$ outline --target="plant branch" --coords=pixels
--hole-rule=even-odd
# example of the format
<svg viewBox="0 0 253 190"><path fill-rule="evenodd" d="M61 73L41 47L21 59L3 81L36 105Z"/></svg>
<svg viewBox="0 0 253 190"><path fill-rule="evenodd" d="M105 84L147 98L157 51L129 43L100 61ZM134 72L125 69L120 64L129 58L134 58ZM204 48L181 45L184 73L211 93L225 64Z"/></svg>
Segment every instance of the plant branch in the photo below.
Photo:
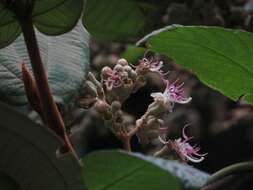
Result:
<svg viewBox="0 0 253 190"><path fill-rule="evenodd" d="M123 132L121 133L119 138L120 138L123 143L124 147L124 149L130 152L132 151L131 146L131 140L134 135L136 135L136 134L138 131L140 127L141 126L136 125L135 127L130 130L130 131L125 133Z"/></svg>
<svg viewBox="0 0 253 190"><path fill-rule="evenodd" d="M31 62L33 72L38 90L38 94L42 105L43 116L44 114L46 122L47 123L49 128L50 128L57 133L56 134L60 136L64 141L69 150L73 153L74 156L78 159L78 158L67 135L63 120L60 114L56 104L53 99L53 98L48 82L47 77L42 61L35 33L32 22L32 18L27 16L24 20L20 21L20 23L24 37L26 45Z"/></svg>
<svg viewBox="0 0 253 190"><path fill-rule="evenodd" d="M137 131L138 133L139 127L140 126L135 126L134 128L130 130L127 134L127 136L131 138L135 135L136 135Z"/></svg>

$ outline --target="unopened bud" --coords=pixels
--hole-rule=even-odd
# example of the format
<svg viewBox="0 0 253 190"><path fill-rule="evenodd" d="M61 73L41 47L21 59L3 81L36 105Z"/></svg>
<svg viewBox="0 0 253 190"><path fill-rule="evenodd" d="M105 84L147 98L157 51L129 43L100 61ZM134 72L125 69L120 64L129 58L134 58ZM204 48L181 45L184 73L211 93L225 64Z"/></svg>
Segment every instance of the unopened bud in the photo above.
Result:
<svg viewBox="0 0 253 190"><path fill-rule="evenodd" d="M114 67L114 70L118 72L122 72L124 69L122 65L118 64Z"/></svg>
<svg viewBox="0 0 253 190"><path fill-rule="evenodd" d="M28 100L32 108L38 112L41 116L42 118L42 110L40 100L37 89L36 83L32 75L28 69L25 63L22 63L22 76L26 93L27 97Z"/></svg>
<svg viewBox="0 0 253 190"><path fill-rule="evenodd" d="M127 71L129 74L133 69L128 65L127 65L123 67L125 71Z"/></svg>
<svg viewBox="0 0 253 190"><path fill-rule="evenodd" d="M111 105L112 112L114 113L119 110L121 109L121 103L118 101L113 101Z"/></svg>
<svg viewBox="0 0 253 190"><path fill-rule="evenodd" d="M96 86L90 81L86 81L85 84L85 89L87 94L89 94L94 97L97 97L98 95Z"/></svg>
<svg viewBox="0 0 253 190"><path fill-rule="evenodd" d="M101 72L101 76L102 78L106 78L108 75L108 73L112 72L112 69L110 67L106 66L104 67L103 68Z"/></svg>
<svg viewBox="0 0 253 190"><path fill-rule="evenodd" d="M101 100L97 100L94 106L97 111L102 114L107 112L109 108L109 106L106 102Z"/></svg>
<svg viewBox="0 0 253 190"><path fill-rule="evenodd" d="M129 65L128 64L128 63L126 59L122 58L118 60L117 63L118 64L122 65L123 66Z"/></svg>

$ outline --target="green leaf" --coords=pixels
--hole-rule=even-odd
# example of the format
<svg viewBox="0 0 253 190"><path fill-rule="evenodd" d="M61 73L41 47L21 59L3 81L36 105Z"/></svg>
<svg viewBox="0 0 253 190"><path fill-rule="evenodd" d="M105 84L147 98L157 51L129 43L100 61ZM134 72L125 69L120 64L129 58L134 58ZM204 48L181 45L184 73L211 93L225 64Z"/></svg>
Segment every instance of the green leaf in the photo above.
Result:
<svg viewBox="0 0 253 190"><path fill-rule="evenodd" d="M139 59L143 57L146 51L146 49L141 47L131 46L129 46L121 55L121 57L125 59L129 62L133 64L137 63Z"/></svg>
<svg viewBox="0 0 253 190"><path fill-rule="evenodd" d="M83 0L35 0L34 8L32 13L33 21L38 30L48 35L57 35L65 33L71 30L77 23L81 15L83 7ZM21 33L21 29L18 23L18 19L15 12L15 9L21 10L20 6L19 8L0 2L0 48L5 47L16 39Z"/></svg>
<svg viewBox="0 0 253 190"><path fill-rule="evenodd" d="M2 172L13 180L20 186L20 189L35 190L84 190L85 188L81 174L81 166L71 153L59 158L56 154L56 150L63 145L63 141L49 129L34 123L23 115L14 111L0 102L0 148L1 152L0 163L0 171Z"/></svg>
<svg viewBox="0 0 253 190"><path fill-rule="evenodd" d="M37 31L36 31L43 62L48 73L48 79L56 101L62 104L67 104L77 96L85 78L86 73L88 69L89 57L89 49L88 45L89 41L89 36L87 32L80 23L70 32L57 37L46 36ZM30 68L29 60L24 41L21 35L14 43L0 50L0 99L9 103L16 104L26 104L27 102L21 74L21 63L24 61Z"/></svg>
<svg viewBox="0 0 253 190"><path fill-rule="evenodd" d="M234 100L237 100L240 96L245 95L248 102L253 103L253 34L243 31L226 29L217 27L205 27L191 26L187 27L175 25L176 26L170 26L154 32L142 39L138 44L145 44L149 49L159 53L163 53L176 60L177 63L195 72L199 79L209 86L219 91Z"/></svg>
<svg viewBox="0 0 253 190"><path fill-rule="evenodd" d="M101 1L97 0L88 0L85 6L83 21L84 24L88 30L96 39L103 40L125 41L130 38L135 37L139 34L150 20L155 11L157 11L157 7L153 4L146 1L132 0L105 0Z"/></svg>
<svg viewBox="0 0 253 190"><path fill-rule="evenodd" d="M9 44L14 41L21 32L21 30L18 24L15 20L15 15L7 9L0 3L0 48L7 46Z"/></svg>
<svg viewBox="0 0 253 190"><path fill-rule="evenodd" d="M57 8L63 4L67 1L69 0L35 0L35 2L33 10L33 15L34 17L42 15L45 13L47 13L55 9L56 8Z"/></svg>
<svg viewBox="0 0 253 190"><path fill-rule="evenodd" d="M66 1L60 0L63 2L57 6L53 8L48 7L48 5L52 4L52 0L40 0L42 1L37 0L37 6L35 6L34 14L34 23L38 30L43 33L49 35L58 35L69 31L76 25L79 18L80 18L83 7L83 0L64 0ZM46 11L42 8L47 7ZM54 4L56 3L53 0Z"/></svg>
<svg viewBox="0 0 253 190"><path fill-rule="evenodd" d="M139 158L123 153L115 151L102 151L98 152L95 152L88 155L83 159L85 166L84 178L87 183L88 190L100 190L104 189L111 190L135 190L146 189L144 190L166 189L181 190L178 180L169 173L150 163Z"/></svg>

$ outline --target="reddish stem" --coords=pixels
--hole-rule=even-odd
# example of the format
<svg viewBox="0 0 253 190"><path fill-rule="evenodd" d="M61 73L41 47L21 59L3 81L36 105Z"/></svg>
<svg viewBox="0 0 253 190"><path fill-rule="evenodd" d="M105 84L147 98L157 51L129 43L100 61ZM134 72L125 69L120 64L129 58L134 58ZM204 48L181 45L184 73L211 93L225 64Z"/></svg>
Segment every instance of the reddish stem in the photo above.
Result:
<svg viewBox="0 0 253 190"><path fill-rule="evenodd" d="M128 134L123 132L120 134L119 133L119 138L122 142L125 150L129 152L131 152L132 151L131 146L131 137L133 136L128 136Z"/></svg>
<svg viewBox="0 0 253 190"><path fill-rule="evenodd" d="M45 118L46 122L50 128L56 132L64 141L66 145L76 158L78 159L78 157L75 152L70 141L66 132L65 126L63 120L55 103L48 83L47 77L42 61L35 33L33 26L31 17L27 17L23 22L20 22L24 37L26 45L31 62L32 67L34 75L38 90L38 94L41 102L42 104L42 108Z"/></svg>
<svg viewBox="0 0 253 190"><path fill-rule="evenodd" d="M129 152L131 152L132 151L131 146L131 138L129 137L127 137L125 138L123 144L124 142L124 149L128 151Z"/></svg>
<svg viewBox="0 0 253 190"><path fill-rule="evenodd" d="M136 135L137 131L138 133L139 127L140 126L136 126L128 132L127 133L121 132L121 134L119 136L120 140L123 142L124 148L126 151L130 152L132 151L131 146L131 140L134 135Z"/></svg>

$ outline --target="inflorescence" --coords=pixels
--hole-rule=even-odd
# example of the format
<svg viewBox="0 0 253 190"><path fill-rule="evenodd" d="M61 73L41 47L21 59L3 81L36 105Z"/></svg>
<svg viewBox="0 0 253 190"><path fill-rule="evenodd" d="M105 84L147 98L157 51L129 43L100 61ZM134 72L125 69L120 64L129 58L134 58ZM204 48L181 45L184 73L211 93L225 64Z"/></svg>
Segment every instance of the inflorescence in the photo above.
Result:
<svg viewBox="0 0 253 190"><path fill-rule="evenodd" d="M136 135L142 145L150 143L155 139L159 139L163 147L153 155L158 156L165 156L168 154L174 153L179 160L185 162L201 162L206 154L201 154L199 145L191 145L190 142L193 138L186 135L186 125L182 131L182 138L167 140L166 127L164 127L164 116L173 112L174 106L176 103L181 104L185 104L190 102L192 98L185 95L184 87L184 83L179 83L179 80L171 81L165 78L168 73L163 71L164 62L157 57L145 58L140 59L136 66L131 65L124 59L119 59L116 65L112 68L106 66L102 68L101 75L101 81L98 81L94 75L90 72L86 84L86 94L79 100L78 105L82 107L92 106L102 115L106 125L125 145L126 150L132 151L130 141L132 136ZM126 120L125 114L121 108L122 103L133 93L137 91L146 84L147 76L148 73L156 73L164 84L165 88L163 92L150 93L153 98L153 102L149 105L147 110L142 117L136 120L134 124L130 124Z"/></svg>

